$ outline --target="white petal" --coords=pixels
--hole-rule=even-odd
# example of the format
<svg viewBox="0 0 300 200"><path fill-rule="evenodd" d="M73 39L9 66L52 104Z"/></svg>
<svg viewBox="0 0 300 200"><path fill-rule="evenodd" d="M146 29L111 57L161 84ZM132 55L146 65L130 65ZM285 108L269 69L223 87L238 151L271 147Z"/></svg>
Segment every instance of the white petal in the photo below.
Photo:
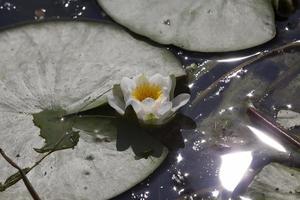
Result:
<svg viewBox="0 0 300 200"><path fill-rule="evenodd" d="M168 103L169 101L169 97L164 95L164 93L161 97L156 100L156 102L161 104L167 101Z"/></svg>
<svg viewBox="0 0 300 200"><path fill-rule="evenodd" d="M170 91L172 87L172 81L170 77L171 76L163 76L160 74L157 74L153 75L153 76L149 78L149 80L152 84L156 84L161 86L163 90L163 94L168 97L169 97Z"/></svg>
<svg viewBox="0 0 300 200"><path fill-rule="evenodd" d="M162 76L162 75L157 73L157 74L154 75L149 78L149 81L154 84L157 84L164 87L169 87L170 85L171 80L169 76Z"/></svg>
<svg viewBox="0 0 300 200"><path fill-rule="evenodd" d="M172 111L175 112L180 108L186 104L188 102L190 98L190 94L184 93L181 94L177 96L172 100L173 106Z"/></svg>
<svg viewBox="0 0 300 200"><path fill-rule="evenodd" d="M160 115L158 112L159 108L163 105L167 106L166 103L162 104L161 103L162 102L155 101L155 100L151 98L147 98L141 102L137 100L133 99L130 100L130 105L132 105L134 110L136 113L138 118L144 122L145 123L155 123L155 120L152 119L158 118L157 119L161 116ZM163 109L168 109L170 110L172 105L170 105L170 108L166 107L162 108ZM168 111L161 110L161 114L165 114L163 113ZM150 120L149 121L149 116L150 116L154 117ZM169 102L170 104L172 103L170 102Z"/></svg>
<svg viewBox="0 0 300 200"><path fill-rule="evenodd" d="M107 96L108 104L118 112L119 114L124 115L125 111L125 107L123 107L123 105L111 94Z"/></svg>
<svg viewBox="0 0 300 200"><path fill-rule="evenodd" d="M162 117L168 113L170 110L171 112L172 106L172 102L168 101L164 101L166 102L163 102L160 106L157 111L157 114Z"/></svg>
<svg viewBox="0 0 300 200"><path fill-rule="evenodd" d="M144 119L148 119L148 117L146 117L150 114L152 115L157 119L148 121L152 124L163 124L167 118L168 118L174 113L171 111L172 107L172 102L168 101L162 101L164 102L156 101L154 102L156 103L152 104L152 110L144 110L146 111L146 115L145 115ZM150 102L149 103L150 105Z"/></svg>
<svg viewBox="0 0 300 200"><path fill-rule="evenodd" d="M147 97L148 98L145 98L142 102L144 106L148 106L152 107L155 103L155 100L151 98Z"/></svg>
<svg viewBox="0 0 300 200"><path fill-rule="evenodd" d="M149 81L147 77L143 74L140 74L138 75L133 78L133 82L134 81L136 85L140 85L145 83L149 83Z"/></svg>
<svg viewBox="0 0 300 200"><path fill-rule="evenodd" d="M149 113L154 113L155 111L155 107L156 101L154 99L150 98L147 98L143 100L142 103L143 108L144 112Z"/></svg>
<svg viewBox="0 0 300 200"><path fill-rule="evenodd" d="M128 105L131 105L133 108L139 119L142 114L143 116L144 110L143 112L143 107L141 102L136 100L132 98L130 98L128 102Z"/></svg>
<svg viewBox="0 0 300 200"><path fill-rule="evenodd" d="M175 113L172 110L172 102L168 101L164 101L166 102L162 102L159 109L157 111L159 118L156 122L155 124L163 124L167 122L168 120L172 118L171 116Z"/></svg>
<svg viewBox="0 0 300 200"><path fill-rule="evenodd" d="M136 86L135 82L131 79L127 77L123 77L121 81L121 82L120 86L123 93L124 99L126 103L126 105L128 105L127 103L130 97L133 90Z"/></svg>

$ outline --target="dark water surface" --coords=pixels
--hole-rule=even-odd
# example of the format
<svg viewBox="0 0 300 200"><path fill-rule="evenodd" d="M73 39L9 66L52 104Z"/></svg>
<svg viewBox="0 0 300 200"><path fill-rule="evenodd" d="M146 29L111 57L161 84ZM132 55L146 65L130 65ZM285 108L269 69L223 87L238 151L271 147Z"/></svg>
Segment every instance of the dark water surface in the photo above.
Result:
<svg viewBox="0 0 300 200"><path fill-rule="evenodd" d="M275 53L271 56L262 59L249 66L249 68L241 70L234 74L221 80L220 84L203 99L198 94L224 74L240 64L254 57L262 52L268 52L277 47L300 39L300 9L287 19L277 20L277 36L271 41L258 47L236 52L222 53L198 53L185 51L172 46L167 47L182 61L190 75L189 85L192 95L191 103L180 111L196 121L198 128L194 130L183 130L182 132L186 148L171 153L163 164L147 179L130 190L113 199L119 200L138 199L160 200L189 199L214 199L220 196L224 199L228 199L232 193L228 191L231 187L226 179L226 174L220 166L228 160L232 163L230 173L227 177L233 180L238 171L238 167L234 172L235 167L242 163L254 160L250 166L260 168L267 163L266 159L272 152L267 145L259 142L251 132L255 133L254 125L246 114L247 102L253 101L259 110L264 110L269 117L275 115L275 111L284 107L289 110L292 106L295 111L300 112L299 95L284 93L284 86L277 89L276 82L286 72L290 71L298 75L300 59L299 47L292 47ZM0 0L0 26L4 28L10 26L21 23L39 21L46 19L63 19L82 20L111 21L94 0ZM269 93L268 87L273 84L278 92L274 92L266 98L262 97ZM283 144L286 150L290 149L288 141ZM287 76L287 80L291 82L295 77ZM288 82L284 81L285 85L288 88ZM229 154L233 151L237 154ZM220 177L222 173L225 177ZM230 156L221 156L226 154Z"/></svg>

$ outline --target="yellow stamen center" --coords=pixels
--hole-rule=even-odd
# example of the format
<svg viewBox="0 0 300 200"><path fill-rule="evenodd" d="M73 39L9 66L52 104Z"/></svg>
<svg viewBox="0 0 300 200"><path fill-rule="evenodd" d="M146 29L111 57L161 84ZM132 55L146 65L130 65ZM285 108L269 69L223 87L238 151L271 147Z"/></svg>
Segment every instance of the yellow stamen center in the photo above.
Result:
<svg viewBox="0 0 300 200"><path fill-rule="evenodd" d="M147 98L151 98L155 100L157 100L162 94L162 90L161 86L155 84L151 84L151 83L146 82L139 85L134 89L132 93L132 97L140 101L142 101Z"/></svg>

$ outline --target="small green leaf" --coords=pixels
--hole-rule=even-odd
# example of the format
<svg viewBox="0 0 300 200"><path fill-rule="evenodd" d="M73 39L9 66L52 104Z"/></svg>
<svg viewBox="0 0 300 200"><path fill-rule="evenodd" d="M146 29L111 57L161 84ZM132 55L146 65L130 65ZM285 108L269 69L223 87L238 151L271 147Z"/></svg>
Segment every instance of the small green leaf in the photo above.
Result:
<svg viewBox="0 0 300 200"><path fill-rule="evenodd" d="M63 116L66 114L64 110L50 111L52 110L46 110L39 113L33 115L33 121L36 126L40 128L40 136L45 139L45 145L41 148L37 149L36 147L35 150L39 153L43 153L55 150L60 150L65 149L72 148L78 144L79 138L79 132L72 129L73 123L74 123L72 118L64 118Z"/></svg>
<svg viewBox="0 0 300 200"><path fill-rule="evenodd" d="M16 183L23 178L22 177L22 176L20 172L18 170L18 172L14 174L7 178L4 184L0 183L0 192L4 191L8 188ZM30 168L25 168L21 170L25 173L23 174L26 174L32 169Z"/></svg>

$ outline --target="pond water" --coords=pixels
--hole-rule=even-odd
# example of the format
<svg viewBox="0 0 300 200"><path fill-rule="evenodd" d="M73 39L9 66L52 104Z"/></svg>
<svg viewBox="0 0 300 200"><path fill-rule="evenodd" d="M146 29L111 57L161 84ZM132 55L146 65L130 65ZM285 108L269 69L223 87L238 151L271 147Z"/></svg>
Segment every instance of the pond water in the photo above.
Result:
<svg viewBox="0 0 300 200"><path fill-rule="evenodd" d="M237 52L221 53L198 53L185 51L172 46L165 46L181 60L189 75L189 86L192 96L190 104L184 107L181 112L195 120L198 127L194 130L181 130L185 147L170 153L162 165L148 178L130 190L115 198L116 200L139 199L149 199L153 200L164 199L229 199L232 191L237 198L246 199L242 193L250 182L246 179L235 189L241 178L250 165L254 172L261 169L266 164L274 160L287 165L300 167L299 161L287 162L289 158L289 152L295 149L292 143L281 139L274 139L270 142L265 134L270 129L264 129L257 123L257 113L247 110L250 103L254 104L257 110L263 111L266 117L274 118L279 109L291 109L296 112L300 112L299 96L300 92L299 68L300 58L299 43L291 44L295 41L300 40L300 9L287 19L277 20L277 36L271 41L261 46ZM0 26L4 28L26 22L33 22L51 19L90 20L103 21L111 21L94 0L51 0L37 1L5 0L0 2ZM260 53L264 52L265 56L233 73L226 74L236 67L256 57ZM273 50L287 43L292 45L285 48L280 48L277 52ZM218 81L210 91L206 90L214 81ZM207 91L206 96L203 95L203 91ZM292 137L297 137L296 133Z"/></svg>

